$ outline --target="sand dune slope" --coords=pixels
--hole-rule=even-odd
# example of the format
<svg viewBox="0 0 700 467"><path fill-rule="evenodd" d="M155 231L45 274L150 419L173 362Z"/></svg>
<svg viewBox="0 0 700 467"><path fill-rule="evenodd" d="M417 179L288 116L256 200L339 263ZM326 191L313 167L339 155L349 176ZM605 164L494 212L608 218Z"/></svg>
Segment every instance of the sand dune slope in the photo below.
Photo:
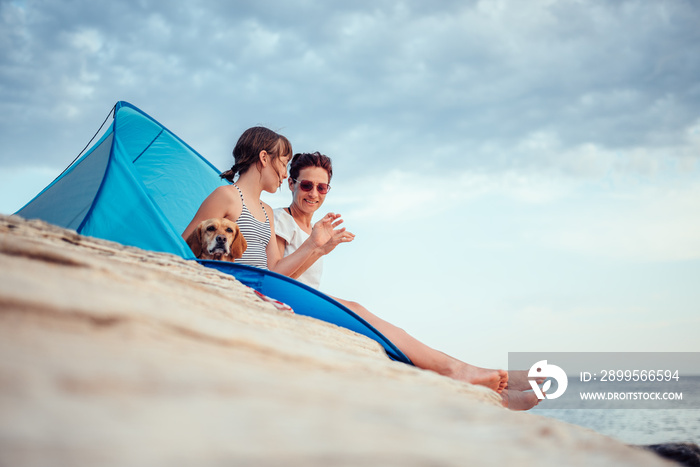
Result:
<svg viewBox="0 0 700 467"><path fill-rule="evenodd" d="M44 223L0 216L0 466L136 466L271 465L300 466L371 465L404 466L469 465L558 466L562 465L609 466L668 465L653 454L634 449L590 431L526 413L517 413L501 408L496 394L484 388L463 384L388 359L376 342L332 325L276 310L231 277L170 255L158 254L86 237Z"/></svg>

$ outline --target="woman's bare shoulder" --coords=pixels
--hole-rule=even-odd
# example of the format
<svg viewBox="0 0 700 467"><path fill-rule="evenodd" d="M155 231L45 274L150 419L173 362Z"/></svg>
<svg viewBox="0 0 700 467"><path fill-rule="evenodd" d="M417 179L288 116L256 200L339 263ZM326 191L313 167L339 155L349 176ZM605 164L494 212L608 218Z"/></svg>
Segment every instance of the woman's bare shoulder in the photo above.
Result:
<svg viewBox="0 0 700 467"><path fill-rule="evenodd" d="M203 202L201 208L210 213L217 213L216 217L225 217L232 218L236 213L240 216L241 204L240 196L234 186L229 185L216 188Z"/></svg>
<svg viewBox="0 0 700 467"><path fill-rule="evenodd" d="M211 194L212 195L224 196L229 197L234 197L240 198L238 191L234 185L224 185L216 188Z"/></svg>

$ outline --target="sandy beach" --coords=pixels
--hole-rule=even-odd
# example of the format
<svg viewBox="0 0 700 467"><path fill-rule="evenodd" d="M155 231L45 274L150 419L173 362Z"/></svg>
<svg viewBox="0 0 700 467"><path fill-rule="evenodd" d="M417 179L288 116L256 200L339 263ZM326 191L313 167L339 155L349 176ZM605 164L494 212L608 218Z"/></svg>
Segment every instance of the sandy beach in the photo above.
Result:
<svg viewBox="0 0 700 467"><path fill-rule="evenodd" d="M589 430L536 415L504 410L496 393L389 360L376 342L331 324L277 310L233 278L172 255L149 252L84 236L40 222L0 215L0 466L53 466L280 465L297 466L360 465L422 465L653 466L671 465L652 453L629 446Z"/></svg>

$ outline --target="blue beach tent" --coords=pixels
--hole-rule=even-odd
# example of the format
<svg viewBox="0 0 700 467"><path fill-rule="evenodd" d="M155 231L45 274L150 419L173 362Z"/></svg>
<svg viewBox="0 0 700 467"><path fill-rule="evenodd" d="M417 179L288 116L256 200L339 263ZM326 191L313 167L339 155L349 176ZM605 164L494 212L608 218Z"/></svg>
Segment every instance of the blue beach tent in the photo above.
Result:
<svg viewBox="0 0 700 467"><path fill-rule="evenodd" d="M83 156L16 214L26 218L38 218L83 234L155 251L172 253L193 260L194 256L180 235L194 215L200 204L213 189L225 182L220 179L215 168L195 151L156 121L128 103L120 102L115 106L113 123L100 140Z"/></svg>
<svg viewBox="0 0 700 467"><path fill-rule="evenodd" d="M154 251L170 253L192 260L196 259L181 235L204 199L217 187L229 183L220 178L217 169L187 144L155 120L128 102L119 102L115 105L112 124L92 148L68 167L63 173L16 214L27 219L38 219L91 236ZM229 274L263 294L290 305L296 313L313 317L345 327L375 340L381 344L392 359L412 363L398 348L364 320L339 303L323 294L294 280L272 272L237 264L214 261L198 261L204 265Z"/></svg>

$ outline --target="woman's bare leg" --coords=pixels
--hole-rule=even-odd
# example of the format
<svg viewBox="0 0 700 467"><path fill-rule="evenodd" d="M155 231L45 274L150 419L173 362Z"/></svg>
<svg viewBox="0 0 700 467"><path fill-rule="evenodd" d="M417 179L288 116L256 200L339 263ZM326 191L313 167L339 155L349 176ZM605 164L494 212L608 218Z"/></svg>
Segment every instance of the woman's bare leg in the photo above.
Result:
<svg viewBox="0 0 700 467"><path fill-rule="evenodd" d="M420 342L401 329L377 317L361 305L355 302L334 298L364 319L394 343L417 367L435 372L457 380L485 386L499 393L507 387L508 375L506 371L481 368L465 363L434 349Z"/></svg>

